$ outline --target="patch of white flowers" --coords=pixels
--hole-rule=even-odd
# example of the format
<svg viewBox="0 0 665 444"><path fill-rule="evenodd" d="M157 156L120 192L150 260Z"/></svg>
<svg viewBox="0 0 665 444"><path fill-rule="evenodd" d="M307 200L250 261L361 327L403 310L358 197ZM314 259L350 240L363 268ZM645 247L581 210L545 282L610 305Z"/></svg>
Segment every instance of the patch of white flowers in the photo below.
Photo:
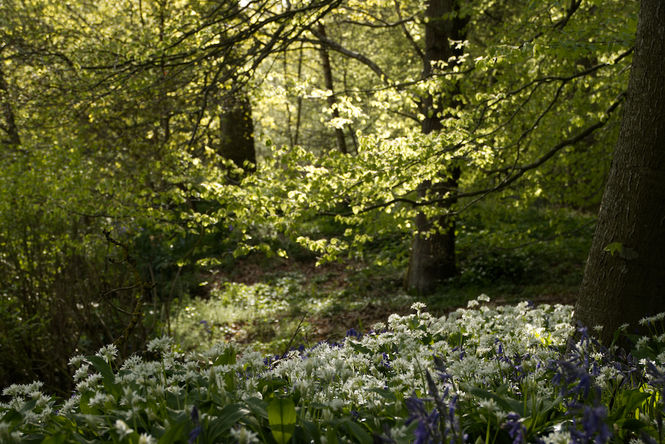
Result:
<svg viewBox="0 0 665 444"><path fill-rule="evenodd" d="M160 357L149 362L136 355L116 364L117 349L112 345L102 348L94 359L76 355L69 363L74 369L75 393L59 407L59 415L105 411L123 412L122 416L107 425L107 429L121 439L131 435L141 443L156 442L152 435L139 433L150 428L136 426L136 421L145 420L162 432L171 426L163 411L197 412L196 405L203 399L212 399L220 405L260 402L264 397L265 381L286 381L281 390L287 395L297 394L302 416L315 420L358 410L379 412L384 406L387 389L400 399L427 396L431 391L426 375L431 374L441 393L452 385L459 399L470 399L471 394L464 392L465 384L470 383L477 387L495 387L508 381L507 374L520 371L522 386L546 396L554 395L555 389L543 376L547 370L543 364L556 359L574 330L571 323L573 312L572 306L546 304L535 307L526 304L492 306L485 294L468 303L468 309L459 309L444 317L435 317L425 311L425 305L419 302L411 307L416 313L407 316L391 315L385 323L375 324L375 330L365 335L352 334L340 344L323 343L302 352L294 351L265 363L263 355L249 349L238 355L234 346L220 342L206 352L185 354L175 352L172 339L166 337L156 338L147 345L148 351ZM23 409L29 400L35 401L34 407L25 414L25 422L37 424L52 412L52 400L41 393L41 384L8 386L2 393L11 400L0 406L0 413L5 409ZM497 423L504 421L510 412L504 411L492 400L484 399L474 403L483 414ZM256 433L240 425L228 430L235 441L245 443L258 442ZM608 366L600 368L596 381L602 387L611 387L618 376L618 369ZM565 431L555 430L542 438L548 443L566 442L569 436ZM397 425L393 436L401 436L407 432L403 425ZM662 321L663 317L654 317L642 322L652 325ZM507 386L518 396L520 388L513 382ZM0 436L9 430L0 422ZM637 349L648 345L642 340ZM591 355L592 359L600 361L600 356Z"/></svg>

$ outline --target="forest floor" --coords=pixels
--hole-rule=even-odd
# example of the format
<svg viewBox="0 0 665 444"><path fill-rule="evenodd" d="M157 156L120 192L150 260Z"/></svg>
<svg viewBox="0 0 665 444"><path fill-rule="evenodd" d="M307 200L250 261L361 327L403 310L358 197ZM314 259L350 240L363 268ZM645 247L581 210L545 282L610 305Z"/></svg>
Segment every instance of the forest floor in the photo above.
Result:
<svg viewBox="0 0 665 444"><path fill-rule="evenodd" d="M489 295L493 304L511 304L526 300L539 304L574 304L578 287L566 276L567 284L552 282L536 284L528 282L513 283L504 281L461 286L454 280L438 288L436 292L428 296L407 295L402 289L402 277L392 271L385 271L369 268L359 263L328 263L318 266L313 262L302 262L279 260L270 264L245 261L238 262L233 270L217 275L218 282L230 281L251 285L271 281L279 277L297 275L304 277L304 285L316 283L318 291L329 294L340 294L343 300L355 295L357 303L345 306L341 305L328 312L319 313L308 320L316 324L320 339L334 337L353 328L370 326L377 322L385 322L391 313L407 314L412 312L411 305L415 302L424 302L432 314L442 315L461 307L466 307L468 301L482 294Z"/></svg>
<svg viewBox="0 0 665 444"><path fill-rule="evenodd" d="M539 304L573 304L582 270L579 264L556 271L560 276L523 276L514 282L504 278L476 283L463 282L456 278L441 286L434 294L426 296L409 295L402 290L402 273L398 270L368 266L357 262L329 263L318 266L313 262L263 258L237 261L231 269L219 270L208 278L206 297L190 301L178 319L175 335L184 348L198 348L219 340L248 344L267 353L281 353L300 344L310 346L324 340L336 341L344 337L351 328L364 333L377 323L385 323L391 314L408 314L413 312L410 307L415 302L425 302L428 312L438 316L467 305L468 301L482 294L488 295L494 304L510 304L527 300Z"/></svg>
<svg viewBox="0 0 665 444"><path fill-rule="evenodd" d="M409 314L413 303L423 302L430 313L439 316L461 307L482 294L488 295L492 304L511 304L529 300L537 304L574 304L593 233L595 217L591 214L570 210L546 209L511 210L497 215L495 210L484 212L495 216L489 221L469 214L461 223L456 245L459 275L446 281L430 296L408 295L403 289L403 277L408 263L409 239L403 235L383 238L368 246L360 255L363 259L316 265L316 257L311 253L291 248L291 259L258 255L232 260L203 276L204 283L197 292L198 296L185 297L173 307L170 332L184 349L199 349L221 340L250 344L264 353L282 353L294 346L315 344L323 340L338 341L351 329L362 332L369 331L377 323L385 323L391 314Z"/></svg>

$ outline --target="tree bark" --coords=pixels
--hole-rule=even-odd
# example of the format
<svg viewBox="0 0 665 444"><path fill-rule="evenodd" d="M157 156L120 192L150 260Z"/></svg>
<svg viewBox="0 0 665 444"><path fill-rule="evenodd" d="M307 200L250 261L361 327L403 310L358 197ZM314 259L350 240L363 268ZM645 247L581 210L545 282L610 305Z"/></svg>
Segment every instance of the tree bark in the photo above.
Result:
<svg viewBox="0 0 665 444"><path fill-rule="evenodd" d="M336 119L340 117L339 111L336 106L337 102L334 93L334 87L331 64L329 54L325 44L322 43L319 50L322 68L324 76L325 87L329 94L327 97L327 102L332 111L333 118ZM342 153L347 154L347 148L344 134L342 128L334 128L338 148ZM322 36L323 40L327 38L325 28L323 24L319 24L317 28L317 33Z"/></svg>
<svg viewBox="0 0 665 444"><path fill-rule="evenodd" d="M218 153L227 159L231 160L239 167L245 169L245 171L254 171L256 163L256 156L254 138L254 127L253 123L251 106L247 92L241 89L232 92L225 98L223 110L220 120L221 140ZM251 163L251 167L245 167L246 162ZM232 178L239 179L235 175L231 175Z"/></svg>
<svg viewBox="0 0 665 444"><path fill-rule="evenodd" d="M9 94L9 88L4 76L4 72L0 64L0 109L4 122L0 123L0 127L6 134L7 138L0 138L0 143L14 146L18 146L21 142L19 132L15 120L15 116L11 104Z"/></svg>
<svg viewBox="0 0 665 444"><path fill-rule="evenodd" d="M406 290L411 293L422 294L430 293L444 280L457 274L455 251L455 222L453 218L446 215L429 220L424 213L419 213L415 220L416 232L413 238L409 265L404 284ZM462 40L465 36L465 30L468 19L460 17L458 0L429 0L426 11L425 38L425 50L423 54L423 78L429 78L433 73L432 62L443 61L455 64L456 58L462 55L463 50L452 47L449 40ZM455 101L441 95L437 97L427 94L420 103L420 112L425 116L420 126L423 134L439 131L443 128L442 123L444 108L458 106ZM449 208L456 203L455 193L457 189L460 172L459 168L442 165L442 182L434 186L428 181L419 186L419 194L422 198L429 192L440 196L449 192L451 197L439 206Z"/></svg>
<svg viewBox="0 0 665 444"><path fill-rule="evenodd" d="M637 31L635 51L622 124L600 209L598 222L575 310L575 319L588 326L604 326L600 337L606 343L610 341L615 330L623 323L635 324L643 317L665 311L665 4L660 0L642 0Z"/></svg>

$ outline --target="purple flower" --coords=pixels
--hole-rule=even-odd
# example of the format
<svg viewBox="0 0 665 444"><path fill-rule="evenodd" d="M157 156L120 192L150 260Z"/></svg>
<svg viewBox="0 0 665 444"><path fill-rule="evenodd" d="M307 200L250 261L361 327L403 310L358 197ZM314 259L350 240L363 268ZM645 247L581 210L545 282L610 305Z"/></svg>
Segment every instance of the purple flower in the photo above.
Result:
<svg viewBox="0 0 665 444"><path fill-rule="evenodd" d="M353 328L352 328L348 330L346 334L346 337L354 337L358 339L362 338L362 334Z"/></svg>
<svg viewBox="0 0 665 444"><path fill-rule="evenodd" d="M382 357L381 363L385 368L389 369L393 368L392 367L390 363L390 359L387 353L383 352Z"/></svg>
<svg viewBox="0 0 665 444"><path fill-rule="evenodd" d="M198 437L202 432L202 427L199 422L199 412L197 407L193 406L190 417L195 426L190 432L188 436L189 436L188 443L192 444L196 441Z"/></svg>
<svg viewBox="0 0 665 444"><path fill-rule="evenodd" d="M203 428L199 425L190 431L189 436L188 442L189 444L193 444L197 439L201 433Z"/></svg>
<svg viewBox="0 0 665 444"><path fill-rule="evenodd" d="M507 417L507 421L503 427L507 430L509 435L513 440L513 444L522 444L526 443L525 432L526 431L524 426L520 420L520 416L516 413L510 413Z"/></svg>
<svg viewBox="0 0 665 444"><path fill-rule="evenodd" d="M577 427L578 424L577 419L574 419L571 429L571 436L576 443L589 443L593 442L597 444L602 444L608 442L612 435L611 431L604 419L607 417L607 408L604 406L599 406L593 407L584 405L581 425L583 426L581 432Z"/></svg>
<svg viewBox="0 0 665 444"><path fill-rule="evenodd" d="M436 408L430 413L428 413L423 400L414 397L404 400L411 415L406 422L407 426L415 420L418 426L414 432L415 437L414 444L432 444L441 442L441 439L438 428L439 422L439 414Z"/></svg>

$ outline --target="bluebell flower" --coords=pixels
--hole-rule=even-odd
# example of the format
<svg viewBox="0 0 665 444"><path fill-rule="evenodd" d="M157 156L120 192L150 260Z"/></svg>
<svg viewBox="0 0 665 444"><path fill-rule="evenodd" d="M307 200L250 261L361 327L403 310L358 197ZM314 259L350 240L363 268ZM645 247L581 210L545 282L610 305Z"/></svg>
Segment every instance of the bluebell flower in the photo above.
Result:
<svg viewBox="0 0 665 444"><path fill-rule="evenodd" d="M392 368L392 364L391 366L389 355L387 353L383 352L382 354L382 358L381 363L385 368L390 369Z"/></svg>
<svg viewBox="0 0 665 444"><path fill-rule="evenodd" d="M362 337L362 333L359 332L353 328L350 328L346 333L346 337L353 337L359 339Z"/></svg>
<svg viewBox="0 0 665 444"><path fill-rule="evenodd" d="M202 433L202 427L199 422L199 412L197 407L193 406L190 417L195 426L189 433L188 438L189 436L188 443L193 444L197 440L198 436Z"/></svg>
<svg viewBox="0 0 665 444"><path fill-rule="evenodd" d="M526 443L526 439L525 434L526 431L524 426L520 420L520 415L516 413L511 413L507 415L507 420L503 427L507 430L509 435L513 440L513 444L521 444Z"/></svg>
<svg viewBox="0 0 665 444"><path fill-rule="evenodd" d="M189 436L188 442L189 444L193 444L197 439L202 432L202 426L198 425L190 431Z"/></svg>
<svg viewBox="0 0 665 444"><path fill-rule="evenodd" d="M405 399L405 403L410 413L410 415L405 424L408 425L415 421L417 422L417 427L414 433L415 435L414 444L430 444L440 443L442 439L439 432L439 413L436 408L430 413L428 413L425 404L424 400L414 397Z"/></svg>
<svg viewBox="0 0 665 444"><path fill-rule="evenodd" d="M607 408L601 405L596 407L588 406L583 406L582 423L581 421L582 430L578 430L578 422L577 418L574 419L570 429L571 437L575 443L589 443L593 442L597 444L607 443L612 435L611 431L605 420L607 416Z"/></svg>

